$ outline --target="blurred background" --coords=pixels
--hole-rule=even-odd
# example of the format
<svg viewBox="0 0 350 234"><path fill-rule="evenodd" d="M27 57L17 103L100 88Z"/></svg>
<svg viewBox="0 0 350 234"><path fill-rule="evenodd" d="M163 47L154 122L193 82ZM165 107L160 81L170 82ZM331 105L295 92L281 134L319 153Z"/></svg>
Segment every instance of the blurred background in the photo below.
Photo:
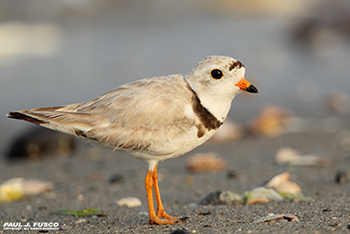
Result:
<svg viewBox="0 0 350 234"><path fill-rule="evenodd" d="M289 109L299 116L308 116L317 117L329 114L329 110L335 111L343 115L348 113L350 84L349 80L350 66L350 2L346 0L207 0L177 1L163 0L135 1L103 0L0 0L0 127L1 131L0 144L2 155L14 137L30 127L28 123L7 119L6 114L10 111L30 108L77 103L90 100L122 84L144 78L178 73L185 74L200 60L209 55L224 55L231 56L241 61L246 67L246 78L259 88L259 95L240 95L234 102L229 116L242 123L259 112L265 106L271 104ZM329 107L329 100L335 100L335 106Z"/></svg>

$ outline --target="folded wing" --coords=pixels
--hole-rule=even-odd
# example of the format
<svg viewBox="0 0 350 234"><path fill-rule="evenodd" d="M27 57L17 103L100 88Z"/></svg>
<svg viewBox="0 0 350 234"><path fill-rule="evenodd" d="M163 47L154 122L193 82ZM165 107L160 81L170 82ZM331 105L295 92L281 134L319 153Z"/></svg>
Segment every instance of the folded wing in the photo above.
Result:
<svg viewBox="0 0 350 234"><path fill-rule="evenodd" d="M57 107L29 109L9 113L7 117L25 120L51 129L75 135L93 144L100 144L117 149L132 150L138 151L145 150L152 150L178 137L187 132L193 125L193 119L186 114L186 108L192 108L191 101L193 93L186 88L187 84L183 77L179 75L166 76L168 77L152 78L138 81L122 86L103 95L89 102Z"/></svg>

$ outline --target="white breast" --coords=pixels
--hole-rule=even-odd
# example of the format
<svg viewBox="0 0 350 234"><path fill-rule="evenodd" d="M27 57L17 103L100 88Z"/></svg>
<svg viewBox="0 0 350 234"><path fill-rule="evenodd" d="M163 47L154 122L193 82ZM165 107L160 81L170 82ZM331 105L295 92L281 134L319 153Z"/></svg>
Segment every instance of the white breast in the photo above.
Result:
<svg viewBox="0 0 350 234"><path fill-rule="evenodd" d="M170 158L174 158L184 154L188 152L202 144L210 138L215 132L215 130L208 131L206 134L199 138L197 134L198 130L194 125L192 129L185 134L183 134L177 138L172 140L161 146L154 145L149 151L137 152L139 151L130 152L133 156L139 159L146 161L162 161Z"/></svg>

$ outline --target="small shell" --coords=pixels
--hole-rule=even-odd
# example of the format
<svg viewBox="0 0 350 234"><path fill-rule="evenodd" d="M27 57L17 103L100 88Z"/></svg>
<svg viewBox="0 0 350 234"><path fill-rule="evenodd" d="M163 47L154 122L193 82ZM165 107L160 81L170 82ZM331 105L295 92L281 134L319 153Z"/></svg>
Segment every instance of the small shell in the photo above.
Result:
<svg viewBox="0 0 350 234"><path fill-rule="evenodd" d="M283 200L283 197L278 194L277 192L272 189L267 188L263 187L259 187L250 191L246 194L247 204L264 203L271 201L279 201Z"/></svg>
<svg viewBox="0 0 350 234"><path fill-rule="evenodd" d="M305 155L303 156L299 154L299 152L289 148L281 148L277 153L275 157L275 161L279 164L288 164L298 166L317 166L324 167L329 163L329 159L320 158L316 156L312 155Z"/></svg>
<svg viewBox="0 0 350 234"><path fill-rule="evenodd" d="M273 177L267 184L266 187L270 188L274 188L279 186L281 184L287 181L290 181L290 174L289 172L285 172L283 173Z"/></svg>
<svg viewBox="0 0 350 234"><path fill-rule="evenodd" d="M125 206L128 207L138 207L142 205L142 203L139 198L133 197L126 197L122 198L117 201L117 205L121 207Z"/></svg>
<svg viewBox="0 0 350 234"><path fill-rule="evenodd" d="M270 200L266 198L256 198L252 200L248 202L247 201L247 205L255 204L260 203L266 203L270 202Z"/></svg>
<svg viewBox="0 0 350 234"><path fill-rule="evenodd" d="M53 185L52 183L40 180L32 179L17 178L13 178L3 183L0 187L0 202L9 202L21 199L22 198L27 195L36 195L44 192L53 190Z"/></svg>
<svg viewBox="0 0 350 234"><path fill-rule="evenodd" d="M278 193L296 194L300 194L302 191L301 187L297 184L291 181L287 181L280 184L280 185L274 188Z"/></svg>
<svg viewBox="0 0 350 234"><path fill-rule="evenodd" d="M279 214L275 215L273 214L261 218L254 221L254 223L274 222L285 221L290 221L288 222L295 221L300 222L297 216L290 214Z"/></svg>
<svg viewBox="0 0 350 234"><path fill-rule="evenodd" d="M297 184L291 181L290 180L290 174L289 172L285 172L274 177L267 183L266 187L268 188L272 188L279 193L298 194L300 194L302 191L301 187Z"/></svg>
<svg viewBox="0 0 350 234"><path fill-rule="evenodd" d="M213 153L198 153L198 154L191 155L187 161L187 168L192 171L195 172L212 172L219 171L222 169L226 166L226 161L222 158Z"/></svg>
<svg viewBox="0 0 350 234"><path fill-rule="evenodd" d="M281 148L277 153L275 157L275 161L279 164L287 164L291 163L296 160L299 159L300 156L298 152L290 148L284 147L286 148Z"/></svg>
<svg viewBox="0 0 350 234"><path fill-rule="evenodd" d="M222 126L218 129L214 135L208 140L208 143L223 143L236 140L242 137L243 133L243 128L237 123L232 120L228 119L226 119Z"/></svg>
<svg viewBox="0 0 350 234"><path fill-rule="evenodd" d="M53 185L51 182L44 181L40 180L32 179L28 179L30 180L25 180L23 185L25 190L25 194L28 195L35 195L49 191L52 191L54 186Z"/></svg>
<svg viewBox="0 0 350 234"><path fill-rule="evenodd" d="M4 184L0 186L0 203L3 202L10 202L22 199L24 196L24 189L21 185L17 184Z"/></svg>
<svg viewBox="0 0 350 234"><path fill-rule="evenodd" d="M261 111L260 115L254 119L250 121L248 128L253 134L259 134L264 135L270 137L275 137L279 135L283 132L285 128L288 124L289 119L292 117L292 112L286 109L281 108L274 106L270 106Z"/></svg>

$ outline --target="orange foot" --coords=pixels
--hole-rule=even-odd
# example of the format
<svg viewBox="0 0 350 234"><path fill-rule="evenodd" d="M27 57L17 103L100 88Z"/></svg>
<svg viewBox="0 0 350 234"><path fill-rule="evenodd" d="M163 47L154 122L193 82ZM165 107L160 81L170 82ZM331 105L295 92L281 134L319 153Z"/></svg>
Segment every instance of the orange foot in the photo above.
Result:
<svg viewBox="0 0 350 234"><path fill-rule="evenodd" d="M158 215L154 217L150 217L150 219L149 224L166 225L170 225L177 224L177 223L186 221L188 217L174 217L170 216L165 213L165 215L166 217Z"/></svg>

